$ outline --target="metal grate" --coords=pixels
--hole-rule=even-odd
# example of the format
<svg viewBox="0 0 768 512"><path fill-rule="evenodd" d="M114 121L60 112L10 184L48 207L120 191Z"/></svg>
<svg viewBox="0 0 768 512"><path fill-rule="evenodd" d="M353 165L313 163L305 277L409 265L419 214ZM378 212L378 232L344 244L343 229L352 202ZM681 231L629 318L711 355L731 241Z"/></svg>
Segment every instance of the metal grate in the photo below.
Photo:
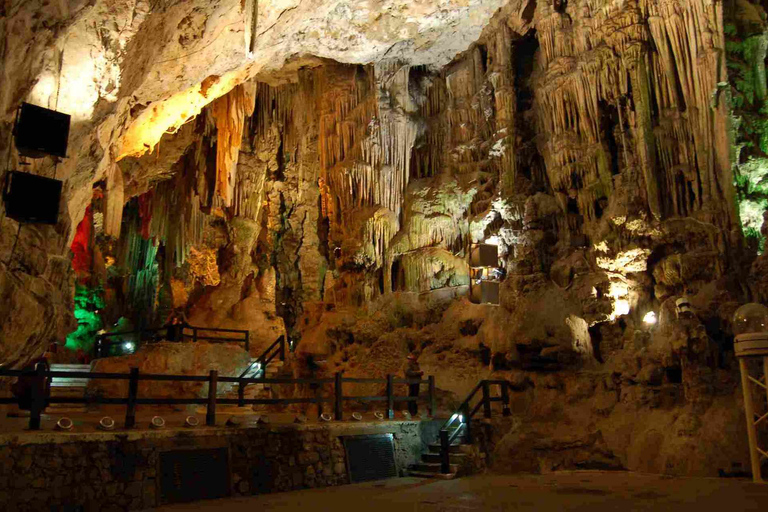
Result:
<svg viewBox="0 0 768 512"><path fill-rule="evenodd" d="M349 436L343 438L346 453L347 467L351 483L355 483L397 477L398 475L394 454L393 434L381 434L379 435Z"/></svg>
<svg viewBox="0 0 768 512"><path fill-rule="evenodd" d="M216 449L190 450L180 450L161 453L160 460L160 473L161 503L180 503L205 499L221 498L229 496L229 486L228 453L226 447Z"/></svg>

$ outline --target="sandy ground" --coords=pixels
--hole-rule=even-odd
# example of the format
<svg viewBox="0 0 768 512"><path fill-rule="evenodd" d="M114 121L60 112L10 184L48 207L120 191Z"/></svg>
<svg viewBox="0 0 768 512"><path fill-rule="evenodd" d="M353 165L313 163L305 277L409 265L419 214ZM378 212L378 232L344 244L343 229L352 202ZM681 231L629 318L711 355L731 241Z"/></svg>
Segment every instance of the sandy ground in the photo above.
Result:
<svg viewBox="0 0 768 512"><path fill-rule="evenodd" d="M608 511L697 511L768 511L768 485L754 484L746 480L705 478L678 478L622 472L591 472L562 472L546 475L489 475L468 477L450 481L421 480L405 478L362 484L243 498L207 501L162 507L153 510L164 511L203 511L248 512L259 510L274 512L362 510L366 512L449 511L557 511L564 510L597 512Z"/></svg>

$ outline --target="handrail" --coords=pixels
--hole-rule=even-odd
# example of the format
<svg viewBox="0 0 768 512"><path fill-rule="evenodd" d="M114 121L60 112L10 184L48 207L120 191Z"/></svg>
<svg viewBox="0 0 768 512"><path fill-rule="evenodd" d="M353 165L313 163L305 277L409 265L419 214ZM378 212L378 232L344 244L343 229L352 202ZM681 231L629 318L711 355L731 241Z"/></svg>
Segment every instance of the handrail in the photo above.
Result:
<svg viewBox="0 0 768 512"><path fill-rule="evenodd" d="M198 327L184 324L180 324L182 341L189 338L193 343L202 340L213 342L231 342L244 343L246 352L249 350L250 340L250 332L247 330L229 329L208 327ZM165 331L167 338L169 328L176 326L165 326L157 328L139 329L131 331L126 331L106 333L101 334L97 337L96 344L94 348L94 358L99 358L103 356L102 351L109 347L120 343L121 342L108 341L108 338L120 336L133 335L138 334L137 343L142 343L147 335ZM211 332L234 333L242 334L243 338L239 338L216 336L200 336L198 332ZM184 332L186 330L192 330L191 335Z"/></svg>
<svg viewBox="0 0 768 512"><path fill-rule="evenodd" d="M450 447L457 438L463 433L468 442L471 442L471 420L483 407L485 417L490 419L492 412L491 403L500 400L503 404L503 416L509 416L511 412L509 406L509 383L504 380L481 380L472 390L466 398L441 428L439 433L441 461L441 473L450 473ZM498 385L501 389L501 398L491 398L490 385ZM470 410L471 401L480 390L482 390L482 399ZM457 419L460 425L451 432L449 430Z"/></svg>
<svg viewBox="0 0 768 512"><path fill-rule="evenodd" d="M268 405L317 404L319 417L322 413L322 404L334 403L335 419L339 421L343 420L343 405L344 401L371 402L387 402L388 417L393 418L393 404L399 402L412 402L427 398L430 415L435 414L435 381L432 375L427 380L403 379L407 383L428 383L428 394L415 396L395 396L393 383L397 382L391 374L385 379L364 379L369 382L387 385L386 396L347 396L343 394L343 384L359 382L356 378L344 378L340 371L331 378L307 379L293 379L257 377L219 377L217 370L211 370L208 375L141 374L138 368L131 368L130 374L112 373L68 372L47 370L45 363L38 363L34 370L11 370L0 368L0 377L17 377L30 379L30 397L0 398L0 404L21 404L22 400L30 399L29 430L39 430L42 410L49 404L109 404L126 406L125 428L135 427L136 405L207 405L206 422L210 427L216 425L216 405ZM283 398L218 398L217 393L218 382L237 384L241 387L253 383L285 385L307 384L319 386L333 384L333 395L325 398L318 393L313 397ZM128 396L118 398L99 396L67 397L50 397L50 388L46 386L56 377L119 380L128 380ZM208 382L208 398L195 397L183 398L138 398L139 381Z"/></svg>

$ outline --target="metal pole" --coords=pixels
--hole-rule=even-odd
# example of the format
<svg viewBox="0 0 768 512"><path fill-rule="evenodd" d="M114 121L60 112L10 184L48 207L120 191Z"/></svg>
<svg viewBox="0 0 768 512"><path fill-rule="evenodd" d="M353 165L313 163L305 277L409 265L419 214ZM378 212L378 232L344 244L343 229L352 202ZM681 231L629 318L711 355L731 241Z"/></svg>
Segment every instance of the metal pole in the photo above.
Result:
<svg viewBox="0 0 768 512"><path fill-rule="evenodd" d="M484 414L484 418L491 418L492 414L491 404L490 399L490 383L485 379L482 383L482 390Z"/></svg>
<svg viewBox="0 0 768 512"><path fill-rule="evenodd" d="M754 409L746 358L739 358L739 365L741 376L748 436L750 452L751 466L753 478L753 482L761 482L760 456L757 450L757 439L756 430L754 422Z"/></svg>
<svg viewBox="0 0 768 512"><path fill-rule="evenodd" d="M216 398L217 390L218 370L211 370L209 376L208 405L207 404L206 423L209 426L215 426L216 422Z"/></svg>
<svg viewBox="0 0 768 512"><path fill-rule="evenodd" d="M435 377L433 376L428 376L429 402L429 416L434 417L436 413L436 400Z"/></svg>
<svg viewBox="0 0 768 512"><path fill-rule="evenodd" d="M446 474L450 473L450 455L449 434L447 429L441 429L439 436L440 436L440 444L441 466L441 473Z"/></svg>
<svg viewBox="0 0 768 512"><path fill-rule="evenodd" d="M337 372L335 375L335 419L340 422L343 418L343 411L342 376L342 372Z"/></svg>
<svg viewBox="0 0 768 512"><path fill-rule="evenodd" d="M501 386L502 399L503 409L503 416L507 417L511 416L510 401L509 387L509 383L505 381Z"/></svg>
<svg viewBox="0 0 768 512"><path fill-rule="evenodd" d="M134 367L130 369L130 376L128 394L128 398L125 422L125 428L131 428L135 426L136 402L138 392L139 376L139 368Z"/></svg>
<svg viewBox="0 0 768 512"><path fill-rule="evenodd" d="M387 419L394 419L394 376L391 374L387 374Z"/></svg>
<svg viewBox="0 0 768 512"><path fill-rule="evenodd" d="M41 362L36 364L31 393L30 418L29 423L29 430L39 430L41 425L41 414L45 406L45 381L46 365Z"/></svg>

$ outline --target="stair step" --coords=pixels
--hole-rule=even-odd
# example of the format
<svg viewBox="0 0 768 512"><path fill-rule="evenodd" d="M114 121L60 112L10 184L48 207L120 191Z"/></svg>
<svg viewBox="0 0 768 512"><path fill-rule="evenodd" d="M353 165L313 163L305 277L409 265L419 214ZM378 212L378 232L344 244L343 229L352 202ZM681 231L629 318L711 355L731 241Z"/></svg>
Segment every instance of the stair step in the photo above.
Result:
<svg viewBox="0 0 768 512"><path fill-rule="evenodd" d="M467 451L466 445L454 443L449 448L449 453L456 454L465 453L466 449ZM441 445L438 443L430 443L429 446L429 451L432 453L441 453Z"/></svg>
<svg viewBox="0 0 768 512"><path fill-rule="evenodd" d="M73 386L69 386L65 387L51 387L51 396L83 396L85 390L83 387Z"/></svg>
<svg viewBox="0 0 768 512"><path fill-rule="evenodd" d="M441 453L435 453L431 452L429 453L422 453L422 461L429 463L441 463ZM467 456L465 453L449 453L450 464L459 464L463 463Z"/></svg>
<svg viewBox="0 0 768 512"><path fill-rule="evenodd" d="M412 464L408 469L421 472L432 473L441 473L441 463L433 463L423 462L422 463ZM459 464L450 464L449 467L451 473L457 473L459 468Z"/></svg>
<svg viewBox="0 0 768 512"><path fill-rule="evenodd" d="M408 470L408 475L413 477L430 478L437 479L450 480L456 478L456 473L452 473L444 474L439 472L439 471L435 473L431 472L418 471L412 470Z"/></svg>
<svg viewBox="0 0 768 512"><path fill-rule="evenodd" d="M88 364L50 364L51 371L90 371L92 365Z"/></svg>

